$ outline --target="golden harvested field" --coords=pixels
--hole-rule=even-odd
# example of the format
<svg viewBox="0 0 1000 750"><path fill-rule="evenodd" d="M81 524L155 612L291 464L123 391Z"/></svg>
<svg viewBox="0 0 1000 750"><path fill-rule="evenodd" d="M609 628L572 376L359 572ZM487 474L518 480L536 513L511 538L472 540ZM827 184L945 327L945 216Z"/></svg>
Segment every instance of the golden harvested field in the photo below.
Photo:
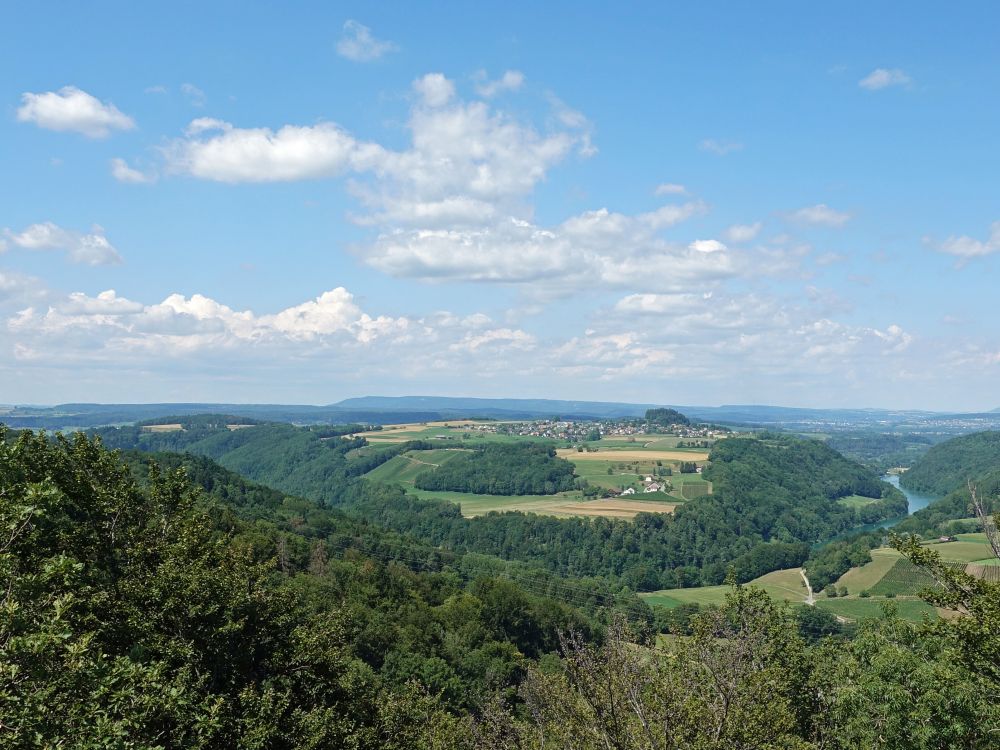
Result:
<svg viewBox="0 0 1000 750"><path fill-rule="evenodd" d="M178 431L183 431L183 426L178 423L172 423L170 424L148 425L142 427L142 431L154 433L162 433Z"/></svg>
<svg viewBox="0 0 1000 750"><path fill-rule="evenodd" d="M686 451L626 449L622 450L600 450L596 452L579 452L572 448L563 448L556 451L557 455L573 461L661 460L676 461L706 461L708 457L708 452Z"/></svg>
<svg viewBox="0 0 1000 750"><path fill-rule="evenodd" d="M672 513L677 505L669 503L634 501L615 499L605 499L553 506L546 511L555 514L584 515L620 518L632 518L640 512L661 513Z"/></svg>

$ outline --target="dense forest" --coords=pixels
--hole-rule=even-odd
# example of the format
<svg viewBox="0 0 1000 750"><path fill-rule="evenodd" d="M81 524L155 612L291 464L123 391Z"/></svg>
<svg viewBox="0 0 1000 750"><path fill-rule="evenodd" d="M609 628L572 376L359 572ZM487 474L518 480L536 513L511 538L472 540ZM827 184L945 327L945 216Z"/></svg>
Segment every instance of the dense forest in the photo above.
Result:
<svg viewBox="0 0 1000 750"><path fill-rule="evenodd" d="M901 485L915 491L942 496L965 486L966 482L974 479L990 471L1000 468L1000 432L990 431L962 436L948 440L933 447L906 472L900 478Z"/></svg>
<svg viewBox="0 0 1000 750"><path fill-rule="evenodd" d="M458 456L440 467L422 473L416 477L415 484L418 489L465 492L477 494L506 495L551 494L572 489L576 486L573 463L556 456L553 448L529 442L488 444Z"/></svg>
<svg viewBox="0 0 1000 750"><path fill-rule="evenodd" d="M967 613L960 619L914 627L888 613L845 640L814 608L796 615L753 589L734 588L724 606L690 614L672 638L653 648L648 620L616 618L600 605L571 606L566 599L582 582L546 594L505 575L463 573L468 560L320 504L247 481L204 457L145 453L116 456L82 434L70 440L26 433L6 440L0 430L0 573L5 593L0 622L0 747L371 748L492 749L721 748L992 747L1000 727L999 588L939 564L932 551L899 539L900 549L946 583L931 602Z"/></svg>
<svg viewBox="0 0 1000 750"><path fill-rule="evenodd" d="M369 484L358 477L394 455L417 448L444 447L441 441L361 448L362 440L318 438L311 429L280 425L261 425L251 429L149 433L130 428L104 430L99 433L108 446L149 450L183 450L212 457L228 468L273 487L343 509L348 513L456 552L472 552L530 563L562 575L617 578L636 590L721 583L732 566L738 581L747 581L773 570L801 565L810 555L811 546L863 524L905 514L905 497L871 472L818 442L777 435L754 438L729 438L715 445L706 477L713 481L714 493L677 507L673 515L641 514L633 521L596 518L557 518L521 513L492 514L472 519L464 518L456 504L415 499L396 487ZM871 497L873 502L856 509L837 501L852 494ZM461 459L457 457L429 475L433 476Z"/></svg>
<svg viewBox="0 0 1000 750"><path fill-rule="evenodd" d="M689 425L690 421L688 417L674 409L666 408L648 409L645 413L645 419L648 425L659 427L669 427L673 425Z"/></svg>

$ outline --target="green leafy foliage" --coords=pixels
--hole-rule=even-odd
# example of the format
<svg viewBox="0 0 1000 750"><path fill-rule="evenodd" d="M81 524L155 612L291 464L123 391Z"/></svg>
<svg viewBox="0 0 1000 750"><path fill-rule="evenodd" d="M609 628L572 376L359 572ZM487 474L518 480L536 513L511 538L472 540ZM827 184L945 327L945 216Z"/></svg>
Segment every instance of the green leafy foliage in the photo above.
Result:
<svg viewBox="0 0 1000 750"><path fill-rule="evenodd" d="M690 425L690 420L685 415L673 409L667 408L648 409L645 413L645 419L649 424L661 427L668 427L674 425Z"/></svg>
<svg viewBox="0 0 1000 750"><path fill-rule="evenodd" d="M573 463L556 456L553 448L526 442L487 445L454 458L441 467L421 473L415 480L416 488L427 490L455 491L479 494L506 495L551 494L574 489L575 483Z"/></svg>
<svg viewBox="0 0 1000 750"><path fill-rule="evenodd" d="M82 434L70 440L23 433L14 441L0 439L0 575L5 593L0 610L0 745L54 747L71 737L75 747L449 747L468 735L464 715L486 691L512 690L530 658L557 648L557 629L570 627L594 633L590 619L566 605L526 591L515 582L466 584L457 572L420 573L362 550L392 550L410 565L422 547L398 545L377 530L312 503L253 485L201 458L173 457L185 468L164 472L146 456L131 456L131 468ZM189 466L209 492L201 492L184 476Z"/></svg>

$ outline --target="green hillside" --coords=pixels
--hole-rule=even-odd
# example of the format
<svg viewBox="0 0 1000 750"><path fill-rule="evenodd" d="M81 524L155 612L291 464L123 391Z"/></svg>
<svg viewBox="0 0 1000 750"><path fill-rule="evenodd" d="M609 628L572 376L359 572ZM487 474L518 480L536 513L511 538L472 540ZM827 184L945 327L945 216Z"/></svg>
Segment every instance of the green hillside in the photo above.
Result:
<svg viewBox="0 0 1000 750"><path fill-rule="evenodd" d="M972 434L950 439L931 448L900 478L900 484L905 488L924 493L942 496L964 487L968 481L975 480L988 472L1000 469L1000 430Z"/></svg>

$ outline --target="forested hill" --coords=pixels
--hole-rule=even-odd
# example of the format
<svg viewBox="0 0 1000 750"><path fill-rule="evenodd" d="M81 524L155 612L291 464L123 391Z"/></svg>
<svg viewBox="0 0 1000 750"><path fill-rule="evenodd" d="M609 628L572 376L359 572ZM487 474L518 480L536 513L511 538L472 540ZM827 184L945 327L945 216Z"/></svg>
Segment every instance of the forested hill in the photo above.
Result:
<svg viewBox="0 0 1000 750"><path fill-rule="evenodd" d="M910 490L942 496L965 486L968 481L974 481L986 473L1000 469L1000 431L989 431L954 438L934 446L907 471L900 477L900 484Z"/></svg>
<svg viewBox="0 0 1000 750"><path fill-rule="evenodd" d="M79 433L70 441L25 433L14 439L0 428L0 521L7 530L0 551L5 616L0 621L0 747L133 747L384 748L391 749L472 747L466 717L493 692L513 694L532 660L558 649L558 630L574 629L599 642L599 624L580 611L544 595L545 578L534 577L529 588L487 575L465 575L461 558L442 561L440 553L309 502L246 481L203 458L162 454L126 456L138 482L120 460ZM207 490L203 495L182 475L169 469L181 466ZM579 581L568 586L587 595Z"/></svg>
<svg viewBox="0 0 1000 750"><path fill-rule="evenodd" d="M211 457L229 469L283 491L344 508L348 512L431 545L462 553L480 553L541 566L560 575L612 577L640 590L722 582L730 566L735 567L738 580L747 581L772 570L801 565L809 555L810 546L867 523L905 514L905 498L873 473L816 441L773 435L762 439L732 438L717 442L706 476L714 482L714 494L680 505L673 515L641 514L633 521L578 518L555 518L519 513L492 514L474 519L464 518L457 506L443 501L417 500L396 487L369 485L361 475L406 450L447 447L441 441L363 447L363 440L324 435L329 428L303 428L279 424L264 424L236 430L195 420L176 432L150 432L138 427L99 430L106 446L149 451L181 451ZM871 498L871 502L845 503L838 500L853 495Z"/></svg>
<svg viewBox="0 0 1000 750"><path fill-rule="evenodd" d="M209 457L243 476L280 490L330 504L337 504L353 480L403 452L416 448L445 447L440 440L433 445L419 441L367 448L362 456L355 451L365 446L365 439L345 437L357 429L358 425L300 427L278 423L265 423L239 429L229 429L225 420L211 415L177 419L184 429L165 432L152 432L140 425L115 428L103 428L92 432L110 449L182 452Z"/></svg>
<svg viewBox="0 0 1000 750"><path fill-rule="evenodd" d="M462 454L440 467L417 475L415 485L419 489L501 495L552 494L574 488L574 465L567 460L557 457L551 447L528 442L509 444L489 444Z"/></svg>
<svg viewBox="0 0 1000 750"><path fill-rule="evenodd" d="M751 438L734 438L716 442L711 455L711 478L735 493L746 487L748 478L757 486L780 487L791 493L805 496L818 495L830 500L856 495L872 498L888 497L890 493L885 483L871 470L845 457L820 441L797 439L775 434Z"/></svg>

